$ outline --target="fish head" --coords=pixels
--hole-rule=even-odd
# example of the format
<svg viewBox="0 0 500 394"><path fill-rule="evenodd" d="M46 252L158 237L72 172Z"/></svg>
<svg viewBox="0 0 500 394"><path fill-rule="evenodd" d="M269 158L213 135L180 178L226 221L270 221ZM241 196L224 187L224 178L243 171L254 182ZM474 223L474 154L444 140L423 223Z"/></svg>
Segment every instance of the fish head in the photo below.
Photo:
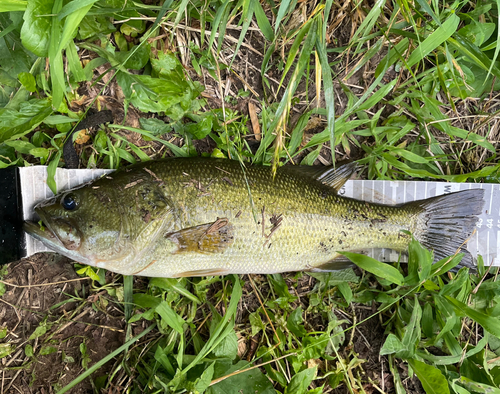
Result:
<svg viewBox="0 0 500 394"><path fill-rule="evenodd" d="M127 264L139 259L161 233L162 229L167 228L172 224L172 211L171 206L157 184L138 177L131 180L130 177L117 176L62 193L37 205L35 211L41 219L43 226L27 222L24 227L27 232L53 250L84 264L116 271L126 271Z"/></svg>

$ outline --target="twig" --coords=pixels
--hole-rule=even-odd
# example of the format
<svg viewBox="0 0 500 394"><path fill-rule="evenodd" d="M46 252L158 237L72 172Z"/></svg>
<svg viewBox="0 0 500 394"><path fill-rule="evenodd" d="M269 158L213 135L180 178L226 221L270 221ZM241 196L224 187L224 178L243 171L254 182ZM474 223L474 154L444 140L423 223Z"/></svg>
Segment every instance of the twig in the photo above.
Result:
<svg viewBox="0 0 500 394"><path fill-rule="evenodd" d="M90 279L92 278L88 277L83 277L85 278L80 278L63 281L47 283L42 284L28 285L18 285L7 282L0 280L0 283L2 283L9 286L17 288L27 288L38 287L55 285L60 284L64 284L70 282L78 281Z"/></svg>

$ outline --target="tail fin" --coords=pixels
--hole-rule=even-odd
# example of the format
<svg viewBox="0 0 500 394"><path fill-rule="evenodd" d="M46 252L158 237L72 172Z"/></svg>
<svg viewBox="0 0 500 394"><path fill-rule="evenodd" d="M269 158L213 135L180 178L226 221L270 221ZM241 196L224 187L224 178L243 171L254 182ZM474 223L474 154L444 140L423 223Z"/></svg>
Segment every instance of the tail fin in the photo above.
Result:
<svg viewBox="0 0 500 394"><path fill-rule="evenodd" d="M472 189L430 198L422 201L415 202L425 211L419 217L424 227L419 234L414 234L417 239L427 248L434 251L436 261L455 254L458 249L466 254L459 265L471 268L475 267L472 255L466 249L465 243L472 233L475 227L477 220L477 216L481 214L484 204L483 198L484 194L484 189Z"/></svg>

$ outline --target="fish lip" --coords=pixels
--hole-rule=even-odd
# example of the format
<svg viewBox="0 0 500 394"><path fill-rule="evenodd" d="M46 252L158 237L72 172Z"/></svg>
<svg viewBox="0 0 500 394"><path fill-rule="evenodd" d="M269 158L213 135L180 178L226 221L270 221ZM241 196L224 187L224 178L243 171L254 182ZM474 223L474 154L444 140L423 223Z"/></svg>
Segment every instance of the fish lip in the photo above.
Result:
<svg viewBox="0 0 500 394"><path fill-rule="evenodd" d="M23 230L30 235L44 243L46 242L52 244L56 244L61 248L65 248L63 244L50 228L44 222L44 226L43 230L38 223L27 221L23 223Z"/></svg>
<svg viewBox="0 0 500 394"><path fill-rule="evenodd" d="M46 233L47 230L53 238L56 238L59 243L63 248L67 249L55 230L51 227L51 222L48 217L43 210L42 205L38 205L35 209L35 211L41 219L42 222L45 228L45 230L41 230L35 233L36 235L41 236L46 239L48 239L48 237L44 237L43 234L47 234ZM54 240L49 240L52 241Z"/></svg>
<svg viewBox="0 0 500 394"><path fill-rule="evenodd" d="M50 227L50 223L44 220L44 214L40 215L40 211L36 209L37 213L41 218L45 228L43 230L38 223L27 221L23 223L23 227L24 231L42 243L47 247L55 252L59 253L75 261L88 265L95 266L93 259L86 256L82 256L77 250L70 250L64 245Z"/></svg>
<svg viewBox="0 0 500 394"><path fill-rule="evenodd" d="M41 219L44 226L45 230L38 229L38 230L33 232L41 241L45 240L50 243L54 243L55 239L57 239L57 248L63 248L69 251L75 251L79 249L80 245L79 243L76 247L71 247L71 245L63 240L53 226L53 223L60 221L64 222L68 225L74 228L71 222L63 218L57 217L53 218L46 214L41 205L38 205L35 209L35 211ZM32 228L30 230L34 231ZM77 230L78 234L80 232ZM80 236L81 239L81 233Z"/></svg>

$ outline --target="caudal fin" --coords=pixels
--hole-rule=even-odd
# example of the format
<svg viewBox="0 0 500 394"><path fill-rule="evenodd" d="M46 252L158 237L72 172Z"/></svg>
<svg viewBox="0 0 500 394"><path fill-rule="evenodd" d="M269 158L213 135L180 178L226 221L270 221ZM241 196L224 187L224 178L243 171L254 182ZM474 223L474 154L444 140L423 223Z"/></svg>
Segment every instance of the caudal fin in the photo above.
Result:
<svg viewBox="0 0 500 394"><path fill-rule="evenodd" d="M483 198L484 194L484 189L471 189L435 197L421 201L415 203L425 210L419 218L422 224L422 230L414 236L427 248L434 251L436 261L446 257L451 256L458 250L465 253L460 265L471 268L475 267L474 261L472 256L466 249L466 242L473 232L478 218L477 216L481 214L484 204Z"/></svg>

